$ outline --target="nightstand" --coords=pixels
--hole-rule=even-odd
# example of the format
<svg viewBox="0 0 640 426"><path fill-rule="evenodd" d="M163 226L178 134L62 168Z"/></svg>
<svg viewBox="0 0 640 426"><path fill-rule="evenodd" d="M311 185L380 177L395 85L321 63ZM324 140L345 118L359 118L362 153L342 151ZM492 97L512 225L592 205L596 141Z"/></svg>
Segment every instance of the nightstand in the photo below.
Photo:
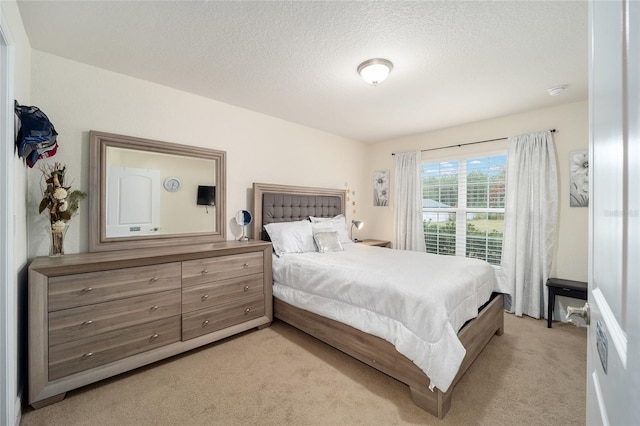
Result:
<svg viewBox="0 0 640 426"><path fill-rule="evenodd" d="M390 241L383 240L369 239L363 239L365 240L358 241L358 243L370 246L386 247L389 248L391 243L390 242Z"/></svg>
<svg viewBox="0 0 640 426"><path fill-rule="evenodd" d="M557 295L575 298L585 300L587 300L588 286L586 282L581 282L555 278L549 278L546 284L548 288L548 328L552 328L552 320L555 303L555 298Z"/></svg>

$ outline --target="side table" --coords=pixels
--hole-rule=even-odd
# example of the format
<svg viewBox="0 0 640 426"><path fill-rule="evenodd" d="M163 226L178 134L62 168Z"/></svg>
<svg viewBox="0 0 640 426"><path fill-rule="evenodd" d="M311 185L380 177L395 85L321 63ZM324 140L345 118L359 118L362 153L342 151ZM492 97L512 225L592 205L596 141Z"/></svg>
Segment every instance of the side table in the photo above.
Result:
<svg viewBox="0 0 640 426"><path fill-rule="evenodd" d="M556 295L564 296L578 299L587 300L588 294L588 286L586 282L582 282L555 278L549 278L546 284L548 288L548 328L552 328L552 321L555 304L555 299Z"/></svg>

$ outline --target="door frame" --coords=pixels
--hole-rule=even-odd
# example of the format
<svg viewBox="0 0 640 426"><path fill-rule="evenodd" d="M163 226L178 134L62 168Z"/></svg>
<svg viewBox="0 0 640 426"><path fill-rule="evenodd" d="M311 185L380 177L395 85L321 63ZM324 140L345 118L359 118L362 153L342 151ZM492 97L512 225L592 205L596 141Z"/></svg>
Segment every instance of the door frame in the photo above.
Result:
<svg viewBox="0 0 640 426"><path fill-rule="evenodd" d="M21 413L20 399L17 390L17 280L13 254L15 246L14 223L14 142L13 86L14 78L14 43L9 31L9 27L0 6L0 127L0 144L2 151L0 166L0 254L0 309L0 423L10 425L18 425Z"/></svg>

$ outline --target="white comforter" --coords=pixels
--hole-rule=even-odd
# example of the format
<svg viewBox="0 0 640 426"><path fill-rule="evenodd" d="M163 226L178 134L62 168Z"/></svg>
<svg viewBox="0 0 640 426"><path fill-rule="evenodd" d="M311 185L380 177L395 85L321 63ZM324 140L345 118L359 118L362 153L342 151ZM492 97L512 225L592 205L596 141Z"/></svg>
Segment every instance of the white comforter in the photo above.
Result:
<svg viewBox="0 0 640 426"><path fill-rule="evenodd" d="M431 390L434 386L446 393L465 355L465 350L456 334L466 321L477 316L478 308L489 300L496 283L493 267L486 262L474 259L371 247L360 244L346 244L342 252L287 254L273 259L274 296L292 305L341 322L384 339L393 344L397 350L411 360L431 378Z"/></svg>

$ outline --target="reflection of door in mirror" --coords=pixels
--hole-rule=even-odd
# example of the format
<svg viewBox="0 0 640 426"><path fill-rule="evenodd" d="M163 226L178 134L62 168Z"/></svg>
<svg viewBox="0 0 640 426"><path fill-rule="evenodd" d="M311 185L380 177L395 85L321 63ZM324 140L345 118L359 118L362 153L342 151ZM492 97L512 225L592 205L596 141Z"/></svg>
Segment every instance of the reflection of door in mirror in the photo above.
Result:
<svg viewBox="0 0 640 426"><path fill-rule="evenodd" d="M237 240L242 241L248 241L249 239L246 234L246 228L252 221L252 216L250 212L246 210L240 210L236 215L236 223L242 227L242 236Z"/></svg>
<svg viewBox="0 0 640 426"><path fill-rule="evenodd" d="M107 204L108 208L107 219L107 236L114 237L137 235L148 235L156 233L159 229L160 217L160 181L161 177L160 170L142 169L124 167L110 166L108 169L107 190Z"/></svg>

